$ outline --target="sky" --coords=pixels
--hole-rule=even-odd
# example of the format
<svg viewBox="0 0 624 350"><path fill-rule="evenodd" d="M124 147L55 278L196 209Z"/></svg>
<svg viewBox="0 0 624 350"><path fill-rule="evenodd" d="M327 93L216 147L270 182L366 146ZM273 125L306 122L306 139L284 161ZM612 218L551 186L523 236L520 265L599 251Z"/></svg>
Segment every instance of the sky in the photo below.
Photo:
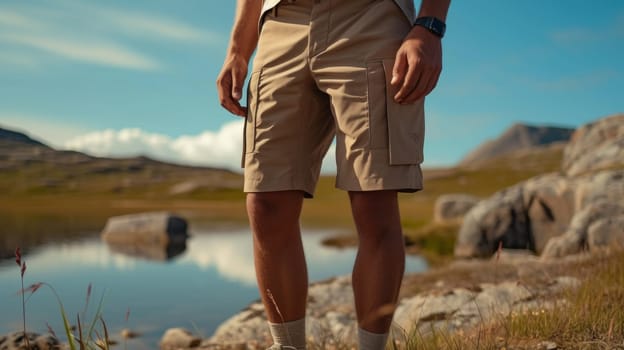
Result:
<svg viewBox="0 0 624 350"><path fill-rule="evenodd" d="M22 131L59 149L73 149L100 156L126 156L145 155L177 163L216 166L239 170L242 141L242 119L231 115L219 106L215 82L224 58L235 11L235 0L99 0L0 0L0 127ZM515 123L576 127L608 115L624 112L624 0L548 0L502 1L472 0L452 2L447 21L447 31L443 41L443 72L437 87L426 99L425 167L452 166L483 141L496 137ZM324 172L332 172L335 167L331 150L324 165Z"/></svg>

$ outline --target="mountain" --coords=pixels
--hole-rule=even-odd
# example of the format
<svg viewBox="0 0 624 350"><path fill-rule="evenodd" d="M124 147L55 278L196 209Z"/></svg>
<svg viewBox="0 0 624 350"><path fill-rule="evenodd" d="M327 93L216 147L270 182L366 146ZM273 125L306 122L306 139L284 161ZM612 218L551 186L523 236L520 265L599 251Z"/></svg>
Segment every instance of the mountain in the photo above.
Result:
<svg viewBox="0 0 624 350"><path fill-rule="evenodd" d="M127 158L118 158L96 157L76 151L57 150L22 133L6 129L0 129L0 192L4 195L55 194L79 193L122 194L151 194L159 196L199 194L209 192L237 189L241 187L242 179L241 175L228 170L216 168L180 165L162 162L142 156Z"/></svg>
<svg viewBox="0 0 624 350"><path fill-rule="evenodd" d="M512 126L496 139L487 141L472 151L460 161L459 166L466 167L473 167L479 164L495 158L513 153L520 152L525 153L532 150L545 148L559 144L566 143L570 138L575 129L571 128L548 126L537 126L517 123Z"/></svg>
<svg viewBox="0 0 624 350"><path fill-rule="evenodd" d="M19 132L6 129L0 127L0 147L25 146L39 146L49 148L48 146L38 141L31 138L25 134Z"/></svg>

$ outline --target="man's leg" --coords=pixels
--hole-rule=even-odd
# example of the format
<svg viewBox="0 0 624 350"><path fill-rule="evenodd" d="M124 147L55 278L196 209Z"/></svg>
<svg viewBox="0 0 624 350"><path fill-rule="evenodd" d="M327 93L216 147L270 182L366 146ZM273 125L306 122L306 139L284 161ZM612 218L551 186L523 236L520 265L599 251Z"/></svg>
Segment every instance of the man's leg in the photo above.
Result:
<svg viewBox="0 0 624 350"><path fill-rule="evenodd" d="M298 350L305 348L305 326L304 322L308 289L307 271L299 225L299 219L303 198L303 191L281 191L271 192L248 193L247 198L247 209L254 240L254 256L256 273L259 290L269 320L275 344L295 346Z"/></svg>
<svg viewBox="0 0 624 350"><path fill-rule="evenodd" d="M397 195L396 191L373 191L363 192L350 191L350 196L352 211L359 237L359 246L352 277L356 309L360 330L360 349L383 349L392 320L394 309L396 305L404 270L405 260L404 242L401 226ZM375 342L374 335L380 335L377 339L378 346L370 346L362 344L362 332L367 343Z"/></svg>

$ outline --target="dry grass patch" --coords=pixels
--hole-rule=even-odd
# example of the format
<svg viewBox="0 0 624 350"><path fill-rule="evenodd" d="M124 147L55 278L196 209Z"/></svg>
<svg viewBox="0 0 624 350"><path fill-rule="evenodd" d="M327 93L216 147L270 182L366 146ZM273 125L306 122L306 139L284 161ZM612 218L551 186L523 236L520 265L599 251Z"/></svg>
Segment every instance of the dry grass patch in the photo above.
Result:
<svg viewBox="0 0 624 350"><path fill-rule="evenodd" d="M545 341L557 344L557 349L624 349L624 267L624 251L619 251L592 255L543 264L543 276L554 276L562 273L580 278L582 282L579 287L556 295L547 296L543 301L545 308L503 316L493 322L468 331L452 333L437 330L428 335L412 333L403 338L397 348L406 349L546 349ZM406 283L407 289L404 293L414 292L423 289L437 278L453 281L458 285L469 283L475 284L484 281L483 277L467 274L465 270L459 268L452 271L447 269L439 271L417 281L416 276ZM480 275L489 276L493 273L499 278L517 278L528 283L532 282L520 274L518 266L498 264L490 262L491 267L487 268L488 262L478 269ZM420 289L410 285L420 282ZM539 276L536 276L535 286L539 284Z"/></svg>

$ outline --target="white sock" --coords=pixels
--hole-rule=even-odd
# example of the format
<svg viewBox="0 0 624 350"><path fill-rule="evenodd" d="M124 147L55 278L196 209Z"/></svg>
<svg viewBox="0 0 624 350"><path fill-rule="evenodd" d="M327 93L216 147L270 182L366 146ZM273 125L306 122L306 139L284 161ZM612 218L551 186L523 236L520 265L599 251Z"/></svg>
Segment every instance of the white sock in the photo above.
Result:
<svg viewBox="0 0 624 350"><path fill-rule="evenodd" d="M269 322L269 327L274 343L284 346L288 346L296 348L298 350L306 350L305 319L305 318L299 320L283 323L273 323Z"/></svg>
<svg viewBox="0 0 624 350"><path fill-rule="evenodd" d="M358 336L359 350L384 350L388 339L388 333L381 334L373 333L367 331L359 327L358 332Z"/></svg>

